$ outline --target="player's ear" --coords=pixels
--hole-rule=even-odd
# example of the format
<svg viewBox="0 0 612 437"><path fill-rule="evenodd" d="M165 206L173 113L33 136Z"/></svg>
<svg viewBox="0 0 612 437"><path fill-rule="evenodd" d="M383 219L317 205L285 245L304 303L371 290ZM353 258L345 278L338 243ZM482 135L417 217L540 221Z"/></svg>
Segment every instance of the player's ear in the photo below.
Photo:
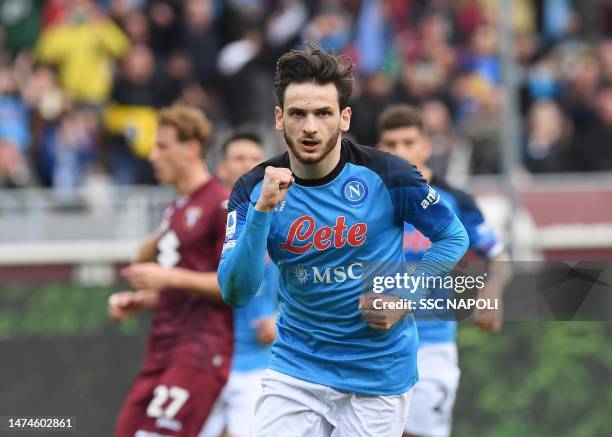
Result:
<svg viewBox="0 0 612 437"><path fill-rule="evenodd" d="M197 141L195 140L191 140L187 142L187 146L188 146L190 151L190 155L196 159L197 159L201 158L203 150L203 146Z"/></svg>
<svg viewBox="0 0 612 437"><path fill-rule="evenodd" d="M349 130L352 113L352 111L351 107L346 106L341 112L340 117L340 127L343 132L345 132Z"/></svg>
<svg viewBox="0 0 612 437"><path fill-rule="evenodd" d="M284 129L283 116L283 111L281 107L279 106L275 106L274 111L275 120L275 124L276 130L282 131Z"/></svg>
<svg viewBox="0 0 612 437"><path fill-rule="evenodd" d="M427 137L423 137L423 147L424 161L428 161L432 154L432 145L430 141Z"/></svg>

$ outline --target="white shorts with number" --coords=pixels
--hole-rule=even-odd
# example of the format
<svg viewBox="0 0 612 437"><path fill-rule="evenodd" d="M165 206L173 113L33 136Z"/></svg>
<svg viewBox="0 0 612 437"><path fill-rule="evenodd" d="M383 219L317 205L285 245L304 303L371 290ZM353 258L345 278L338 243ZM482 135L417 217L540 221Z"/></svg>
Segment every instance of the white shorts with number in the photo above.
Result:
<svg viewBox="0 0 612 437"><path fill-rule="evenodd" d="M404 427L404 420L409 410L411 390L400 395L388 396L370 396L341 392L326 386L308 382L267 369L262 381L263 392L256 405L254 437L345 437L370 436L401 437Z"/></svg>
<svg viewBox="0 0 612 437"><path fill-rule="evenodd" d="M250 437L253 427L255 406L261 394L261 380L265 370L254 370L256 371L240 372L232 371L226 384L211 412L201 432L198 437L220 437L224 430L233 437Z"/></svg>
<svg viewBox="0 0 612 437"><path fill-rule="evenodd" d="M412 405L407 417L405 432L422 437L446 437L450 435L452 424L452 411L459 383L460 373L458 365L457 348L454 342L434 344L424 344L419 347L417 355L417 364L419 375L419 380L413 388L413 394Z"/></svg>

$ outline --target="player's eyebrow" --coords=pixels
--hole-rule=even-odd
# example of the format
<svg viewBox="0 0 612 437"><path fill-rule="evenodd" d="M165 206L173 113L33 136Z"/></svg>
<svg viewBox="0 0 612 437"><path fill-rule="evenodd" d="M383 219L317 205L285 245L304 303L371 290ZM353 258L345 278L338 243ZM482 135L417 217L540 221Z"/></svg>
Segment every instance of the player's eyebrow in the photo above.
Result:
<svg viewBox="0 0 612 437"><path fill-rule="evenodd" d="M324 111L333 112L333 108L331 106L327 106L314 108L303 107L293 106L289 106L287 109L288 112L294 111L313 112L317 112Z"/></svg>

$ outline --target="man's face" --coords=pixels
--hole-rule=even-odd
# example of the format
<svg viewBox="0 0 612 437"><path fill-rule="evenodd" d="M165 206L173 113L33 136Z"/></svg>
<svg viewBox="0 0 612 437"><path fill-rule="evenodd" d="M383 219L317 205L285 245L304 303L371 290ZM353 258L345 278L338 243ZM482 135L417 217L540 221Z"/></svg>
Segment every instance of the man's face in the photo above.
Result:
<svg viewBox="0 0 612 437"><path fill-rule="evenodd" d="M290 84L285 91L283 108L275 107L276 129L282 132L289 148L290 152L300 163L308 165L316 164L324 160L335 147L339 145L340 133L348 130L350 126L351 109L348 107L340 112L337 89L333 83L322 85L309 82L308 83Z"/></svg>
<svg viewBox="0 0 612 437"><path fill-rule="evenodd" d="M178 139L175 127L164 125L158 126L156 144L149 156L149 160L153 167L156 177L161 183L176 184L179 179L186 171L194 159L199 159L197 152L197 147L189 142L183 143Z"/></svg>
<svg viewBox="0 0 612 437"><path fill-rule="evenodd" d="M226 155L219 168L219 176L227 186L232 187L239 178L261 162L263 159L263 152L261 146L251 140L245 139L238 139L228 144Z"/></svg>
<svg viewBox="0 0 612 437"><path fill-rule="evenodd" d="M424 166L431 154L431 146L420 130L416 127L401 127L399 128L386 130L381 133L380 139L377 147L382 150L398 156L410 162L418 168Z"/></svg>

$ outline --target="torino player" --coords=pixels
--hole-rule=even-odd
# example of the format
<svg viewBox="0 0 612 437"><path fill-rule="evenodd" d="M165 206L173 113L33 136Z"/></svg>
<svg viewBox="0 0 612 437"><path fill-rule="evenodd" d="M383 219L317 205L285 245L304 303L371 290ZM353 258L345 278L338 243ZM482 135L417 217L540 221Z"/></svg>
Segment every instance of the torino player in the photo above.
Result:
<svg viewBox="0 0 612 437"><path fill-rule="evenodd" d="M174 187L179 198L166 209L159 229L142 244L134 263L121 272L136 291L115 293L109 297L109 313L112 319L123 320L143 309L154 309L154 316L141 369L120 411L115 430L116 437L195 436L201 429L228 377L233 346L233 327L232 310L222 302L216 272L223 243L228 193L225 187L209 174L202 158L211 134L211 125L201 111L187 106L176 105L161 111L155 147L149 158L158 179Z"/></svg>
<svg viewBox="0 0 612 437"><path fill-rule="evenodd" d="M417 171L405 161L392 155L355 144L340 137L350 127L351 109L348 105L353 83L350 58L333 56L311 45L305 49L288 52L278 60L275 83L278 104L275 108L276 129L283 134L289 150L251 170L236 183L230 198L226 239L218 274L224 300L236 307L245 306L256 293L263 279L265 250L280 270L277 338L273 345L270 365L262 381L263 392L256 406L254 435L258 437L298 436L401 436L410 401L410 388L416 381L416 330L413 317L405 310L393 311L377 310L375 300L398 303L405 290L392 289L388 295L362 294L364 272L371 262L400 265L406 271L402 243L404 221L412 223L434 242L417 269L417 274L440 275L463 255L467 246L465 229L444 201L432 202L426 209L422 207L431 190Z"/></svg>
<svg viewBox="0 0 612 437"><path fill-rule="evenodd" d="M225 428L227 437L247 437L251 435L255 405L261 391L261 379L269 361L271 345L276 336L275 328L276 316L276 293L278 281L278 270L266 255L264 279L256 295L245 307L234 309L234 333L235 339L231 373L228 381L214 407L202 432L199 437L219 437ZM260 138L251 132L237 132L224 142L221 150L222 160L217 169L217 174L227 187L233 187L237 180L263 160L263 150Z"/></svg>
<svg viewBox="0 0 612 437"><path fill-rule="evenodd" d="M469 194L451 187L426 165L431 153L431 146L423 131L423 122L419 110L408 105L392 105L380 114L378 122L379 141L377 147L405 159L415 165L429 183L453 209L463 224L469 236L469 250L489 262L487 281L478 298L501 299L503 289L510 277L508 257L502 245L484 219L474 200ZM419 340L417 363L420 381L414 386L412 404L406 423L406 436L434 437L448 437L451 433L452 411L459 382L459 371L455 339L457 322L447 318L423 311L417 310L415 314ZM416 262L422 258L432 243L410 224L406 222L404 232L404 251L407 261ZM501 303L498 310L486 312L476 311L473 318L477 326L486 332L500 331L502 323ZM433 297L442 297L446 295L446 290L436 290Z"/></svg>

